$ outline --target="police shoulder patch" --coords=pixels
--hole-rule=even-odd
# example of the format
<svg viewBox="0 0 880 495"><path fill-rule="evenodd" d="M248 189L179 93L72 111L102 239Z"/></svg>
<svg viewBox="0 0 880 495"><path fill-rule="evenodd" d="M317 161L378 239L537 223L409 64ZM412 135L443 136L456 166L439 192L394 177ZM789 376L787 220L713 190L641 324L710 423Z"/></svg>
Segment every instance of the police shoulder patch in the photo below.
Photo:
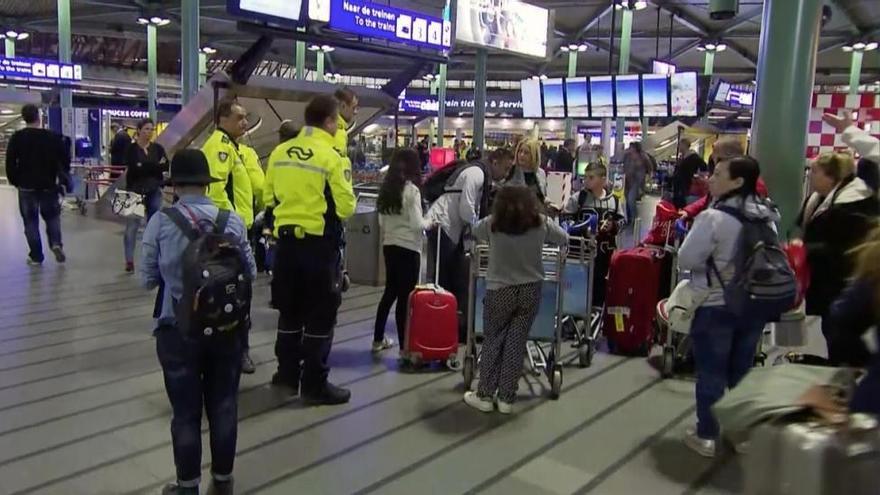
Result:
<svg viewBox="0 0 880 495"><path fill-rule="evenodd" d="M224 134L223 136L222 134L221 142L224 144L230 144L230 140L228 136Z"/></svg>
<svg viewBox="0 0 880 495"><path fill-rule="evenodd" d="M352 178L352 174L350 169L345 169L344 171L344 175L345 179L347 182L351 182Z"/></svg>
<svg viewBox="0 0 880 495"><path fill-rule="evenodd" d="M219 153L218 151L218 159L222 162L226 162L229 156L227 152L220 151Z"/></svg>

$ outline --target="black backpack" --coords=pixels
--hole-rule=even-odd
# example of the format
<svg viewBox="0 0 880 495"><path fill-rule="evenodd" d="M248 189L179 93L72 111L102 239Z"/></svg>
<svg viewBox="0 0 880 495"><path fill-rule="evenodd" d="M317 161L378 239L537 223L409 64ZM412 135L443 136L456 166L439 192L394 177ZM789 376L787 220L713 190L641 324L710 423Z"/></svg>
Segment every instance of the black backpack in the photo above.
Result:
<svg viewBox="0 0 880 495"><path fill-rule="evenodd" d="M251 279L242 253L236 239L225 232L230 216L230 210L220 210L215 221L190 221L180 209L172 207L163 210L163 214L167 215L184 234L190 242L181 256L183 289L181 298L174 301L174 311L181 333L190 336L240 336L239 332L247 330L250 324ZM207 229L202 229L202 222L212 225Z"/></svg>
<svg viewBox="0 0 880 495"><path fill-rule="evenodd" d="M487 167L480 161L469 161L459 160L453 162L431 174L425 181L422 186L422 196L430 205L446 193L461 193L461 189L451 189L463 171L471 167L478 167L483 171L484 177L484 181L478 213L479 217L482 218L488 215L488 209L489 199L492 183L491 176L487 171Z"/></svg>
<svg viewBox="0 0 880 495"><path fill-rule="evenodd" d="M749 218L740 209L727 206L715 206L715 208L736 218L742 225L734 258L735 274L731 281L725 285L714 260L710 259L708 264L723 286L726 308L738 316L750 315L765 318L769 321L774 320L793 307L797 296L797 285L795 275L788 261L788 257L782 247L777 234L766 220Z"/></svg>

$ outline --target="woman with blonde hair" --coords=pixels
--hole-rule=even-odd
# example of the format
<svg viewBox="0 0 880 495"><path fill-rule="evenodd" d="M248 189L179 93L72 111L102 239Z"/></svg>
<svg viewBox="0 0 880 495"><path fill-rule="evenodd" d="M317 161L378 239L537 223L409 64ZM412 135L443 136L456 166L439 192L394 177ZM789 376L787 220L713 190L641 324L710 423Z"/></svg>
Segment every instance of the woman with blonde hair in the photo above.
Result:
<svg viewBox="0 0 880 495"><path fill-rule="evenodd" d="M794 239L791 244L802 243L806 247L809 264L811 268L811 283L806 296L806 314L822 316L822 330L827 340L829 361L838 363L845 359L844 350L836 347L828 337L830 331L828 314L831 303L840 295L853 272L853 260L847 253L860 244L875 223L880 209L877 198L866 184L855 175L855 163L851 155L843 153L829 153L819 156L812 164L810 170L810 180L813 192L806 200L797 222L802 234L802 239Z"/></svg>
<svg viewBox="0 0 880 495"><path fill-rule="evenodd" d="M540 158L541 154L540 145L537 140L531 139L527 139L520 142L517 146L514 155L514 166L511 168L504 185L515 185L524 186L535 192L541 204L545 203L547 192L547 179L545 171L540 168Z"/></svg>

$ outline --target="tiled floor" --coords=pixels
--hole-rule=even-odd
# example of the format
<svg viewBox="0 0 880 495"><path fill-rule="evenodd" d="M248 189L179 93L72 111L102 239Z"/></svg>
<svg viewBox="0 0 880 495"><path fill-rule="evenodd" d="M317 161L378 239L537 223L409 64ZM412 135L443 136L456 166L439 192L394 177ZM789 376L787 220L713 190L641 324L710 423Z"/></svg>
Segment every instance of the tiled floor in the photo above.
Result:
<svg viewBox="0 0 880 495"><path fill-rule="evenodd" d="M240 401L240 426L236 474L238 493L364 494L467 493L532 494L628 494L738 493L743 480L739 461L730 454L710 463L687 452L678 437L693 417L693 384L685 380L662 380L646 360L599 354L590 369L567 368L561 400L547 400L541 380L523 381L517 415L508 418L478 413L461 404L461 376L450 372L400 373L392 356L374 359L369 351L372 321L380 289L357 286L347 293L341 309L333 354L332 379L353 389L352 403L339 407L305 408L296 400L287 400L267 385L274 368L274 312L267 308L267 280L259 281L256 290L252 355L259 365L256 374L242 377ZM68 213L63 217L69 263L33 269L24 265L25 249L13 189L0 189L0 493L80 494L155 493L173 474L168 407L150 333L152 296L121 270L121 226Z"/></svg>

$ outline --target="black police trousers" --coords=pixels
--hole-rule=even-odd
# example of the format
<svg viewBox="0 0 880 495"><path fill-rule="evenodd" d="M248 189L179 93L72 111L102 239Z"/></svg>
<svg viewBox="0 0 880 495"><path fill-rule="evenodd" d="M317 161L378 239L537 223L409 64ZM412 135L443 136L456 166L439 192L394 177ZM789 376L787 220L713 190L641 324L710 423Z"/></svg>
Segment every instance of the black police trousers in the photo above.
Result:
<svg viewBox="0 0 880 495"><path fill-rule="evenodd" d="M300 381L304 393L320 393L326 382L329 371L328 358L331 350L338 309L341 303L341 289L340 254L336 240L329 237L307 236L299 240L291 233L281 230L275 256L272 285L272 304L280 312L275 352L278 362L278 371L282 378L292 385Z"/></svg>

